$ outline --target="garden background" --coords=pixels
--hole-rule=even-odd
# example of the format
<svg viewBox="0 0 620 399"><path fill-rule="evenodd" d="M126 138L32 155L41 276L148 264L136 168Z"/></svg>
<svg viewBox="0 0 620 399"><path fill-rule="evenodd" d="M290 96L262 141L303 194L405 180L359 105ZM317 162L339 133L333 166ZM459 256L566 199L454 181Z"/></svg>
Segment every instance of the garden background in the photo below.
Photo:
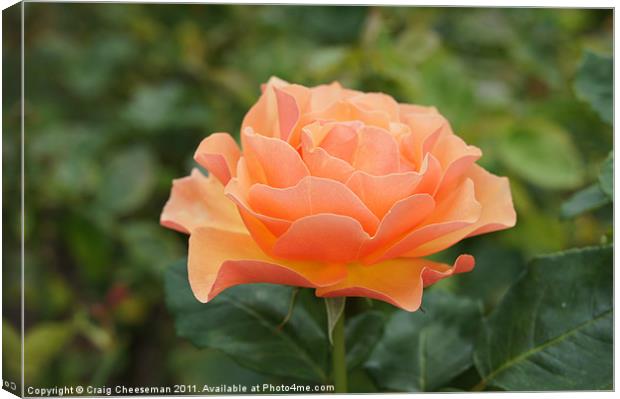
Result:
<svg viewBox="0 0 620 399"><path fill-rule="evenodd" d="M612 10L257 6L27 3L25 9L25 114L26 384L31 385L144 385L303 382L307 371L293 364L293 376L279 370L283 365L262 364L260 349L252 348L254 360L217 345L199 349L190 343L201 339L175 332L175 319L166 304L164 284L175 284L169 267L186 255L186 237L158 226L159 214L169 194L172 179L187 175L193 166L192 155L199 142L211 132L225 131L237 136L243 115L259 96L259 86L272 75L308 86L337 80L352 89L387 92L400 101L436 106L465 141L484 150L480 163L491 172L509 177L518 218L514 229L467 240L438 257L451 261L459 253L473 253L478 263L473 272L448 279L426 291L422 311L410 315L377 301L349 300L347 312L353 321L349 333L350 390L360 392L459 389L609 389L612 385L608 335L596 336L588 350L601 358L582 373L590 383L559 382L543 373L558 373L539 364L541 381L492 380L472 356L484 315L491 324L512 304L499 305L506 290L525 274L530 260L540 254L613 242L611 195L599 173L612 148L611 58L613 22ZM10 360L18 348L19 285L9 283L19 276L20 213L19 208L19 75L10 75L20 56L18 15L5 13L3 175L4 373L18 375ZM604 285L601 299L611 290L611 254L594 248L571 273L573 260L559 262L566 285L549 285L553 295L596 297L579 270L608 269L609 275L591 277ZM527 306L514 306L510 317L526 322ZM301 332L326 343L324 330ZM287 293L278 291L281 309L288 305ZM428 371L414 360L423 353ZM584 310L574 306L565 311L571 315ZM325 315L316 313L319 326Z"/></svg>

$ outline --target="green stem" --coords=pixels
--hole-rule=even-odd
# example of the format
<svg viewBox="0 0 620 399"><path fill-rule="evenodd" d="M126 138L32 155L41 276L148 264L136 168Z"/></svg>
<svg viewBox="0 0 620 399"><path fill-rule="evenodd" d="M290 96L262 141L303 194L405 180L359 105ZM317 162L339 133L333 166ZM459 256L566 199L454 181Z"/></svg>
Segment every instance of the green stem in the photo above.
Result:
<svg viewBox="0 0 620 399"><path fill-rule="evenodd" d="M333 379L336 393L347 393L347 372L346 359L345 336L345 316L344 309L333 330L333 346L332 351Z"/></svg>

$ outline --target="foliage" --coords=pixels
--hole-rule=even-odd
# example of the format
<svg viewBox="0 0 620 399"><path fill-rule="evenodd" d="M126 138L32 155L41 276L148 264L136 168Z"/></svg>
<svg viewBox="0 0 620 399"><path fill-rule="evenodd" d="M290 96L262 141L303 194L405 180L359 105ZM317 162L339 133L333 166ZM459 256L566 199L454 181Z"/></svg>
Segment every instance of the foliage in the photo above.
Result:
<svg viewBox="0 0 620 399"><path fill-rule="evenodd" d="M401 101L437 106L464 140L483 149L481 164L492 172L509 177L518 216L517 226L509 231L467 240L437 256L451 262L458 253L472 253L478 261L474 272L449 278L426 291L422 312L407 314L383 303L352 299L346 301L348 383L352 392L427 390L609 388L608 319L602 319L531 358L522 354L592 318L607 302L605 279L610 273L609 249L583 249L526 261L537 255L611 241L612 166L611 83L612 14L611 10L499 8L489 9L373 7L330 7L43 3L26 3L25 132L26 335L35 338L50 328L53 339L29 339L25 349L42 354L29 362L28 384L41 386L127 383L158 386L179 383L261 383L330 380L329 344L325 306L307 290L300 290L286 323L292 291L289 287L260 286L234 287L208 305L199 304L189 293L182 264L171 265L186 253L186 237L158 226L159 213L167 198L172 178L187 175L194 165L191 157L198 143L211 132L227 131L237 135L243 115L259 95L259 85L273 75L309 86L336 80L363 91L384 91ZM3 155L3 264L18 265L21 234L19 204L19 73L19 24L5 19L5 77ZM5 299L17 293L18 268L3 268ZM3 324L18 329L19 302L5 300ZM484 317L480 337L470 323L480 317ZM524 360L497 372L498 367L514 357ZM518 332L523 341L499 344ZM544 290L538 310L530 311ZM523 332L519 320L533 329ZM581 354L581 345L593 352ZM8 343L16 334L5 334Z"/></svg>

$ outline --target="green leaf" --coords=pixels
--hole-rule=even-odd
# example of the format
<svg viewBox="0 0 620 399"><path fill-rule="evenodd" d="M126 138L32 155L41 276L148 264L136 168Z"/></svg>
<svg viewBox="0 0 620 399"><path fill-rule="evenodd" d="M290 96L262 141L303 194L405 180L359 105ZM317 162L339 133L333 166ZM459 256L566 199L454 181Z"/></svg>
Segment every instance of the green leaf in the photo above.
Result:
<svg viewBox="0 0 620 399"><path fill-rule="evenodd" d="M582 184L584 176L580 155L567 132L558 126L550 123L545 120L532 120L516 125L509 134L503 137L499 147L500 159L519 176L531 183L547 189L569 189L578 187Z"/></svg>
<svg viewBox="0 0 620 399"><path fill-rule="evenodd" d="M593 210L611 202L609 198L602 190L599 184L594 184L584 189L579 191L573 195L561 205L561 216L564 218L571 218L585 212Z"/></svg>
<svg viewBox="0 0 620 399"><path fill-rule="evenodd" d="M346 356L347 358L347 367L350 371L366 360L382 335L387 317L382 313L378 311L368 311L357 315L347 320L345 329L347 350Z"/></svg>
<svg viewBox="0 0 620 399"><path fill-rule="evenodd" d="M273 382L274 377L266 376L244 368L239 365L222 352L212 349L201 349L185 346L172 352L170 360L170 371L175 377L175 381L185 385L196 385L202 388L205 384L214 386L218 386L224 384L230 385L239 384L243 384L249 387L251 385Z"/></svg>
<svg viewBox="0 0 620 399"><path fill-rule="evenodd" d="M589 103L604 121L608 123L612 123L613 117L613 58L589 52L586 52L577 73L575 84L575 90L579 98Z"/></svg>
<svg viewBox="0 0 620 399"><path fill-rule="evenodd" d="M140 147L135 147L123 151L117 154L110 160L103 178L103 183L99 191L98 200L99 206L111 212L121 214L126 213L135 209L144 203L149 197L154 186L156 173L156 168L155 163L151 154L146 148Z"/></svg>
<svg viewBox="0 0 620 399"><path fill-rule="evenodd" d="M608 196L610 200L613 200L613 162L614 164L613 150L606 159L603 164L599 176L599 184L602 191Z"/></svg>
<svg viewBox="0 0 620 399"><path fill-rule="evenodd" d="M188 339L198 347L216 349L228 355L245 367L265 373L286 377L299 378L308 381L325 382L327 378L326 374L329 344L322 326L313 315L317 307L322 307L321 301L312 298L304 301L301 297L306 294L313 295L307 290L300 292L296 306L288 322L280 328L279 325L286 315L291 295L291 288L277 285L257 284L236 286L221 293L207 304L200 303L194 296L189 285L185 261L181 261L167 269L165 285L167 306L174 316L177 334Z"/></svg>
<svg viewBox="0 0 620 399"><path fill-rule="evenodd" d="M333 344L333 339L332 335L336 324L342 315L344 311L345 305L345 301L346 297L338 297L334 298L325 298L324 300L326 308L328 333L329 340L330 344Z"/></svg>
<svg viewBox="0 0 620 399"><path fill-rule="evenodd" d="M472 351L476 328L480 321L481 311L479 304L471 299L460 298L446 292L434 290L425 294L424 299L425 313L419 312L411 313L403 311L395 311L386 325L384 335L375 348L365 366L381 387L398 391L435 391L472 365Z"/></svg>
<svg viewBox="0 0 620 399"><path fill-rule="evenodd" d="M73 335L74 331L74 326L70 323L59 322L57 323L49 323L39 324L27 332L24 342L24 378L26 384L32 384L38 381L39 375L47 369L54 358L60 354Z"/></svg>
<svg viewBox="0 0 620 399"><path fill-rule="evenodd" d="M20 336L16 330L8 321L3 319L2 324L2 351L3 379L7 381L12 381L17 382L17 380L22 378L20 374L21 366L21 341Z"/></svg>
<svg viewBox="0 0 620 399"><path fill-rule="evenodd" d="M612 385L613 345L613 247L594 247L576 249L536 258L522 277L509 291L502 302L485 321L477 342L474 356L476 366L484 381L477 387L494 386L507 390L545 390L610 389Z"/></svg>

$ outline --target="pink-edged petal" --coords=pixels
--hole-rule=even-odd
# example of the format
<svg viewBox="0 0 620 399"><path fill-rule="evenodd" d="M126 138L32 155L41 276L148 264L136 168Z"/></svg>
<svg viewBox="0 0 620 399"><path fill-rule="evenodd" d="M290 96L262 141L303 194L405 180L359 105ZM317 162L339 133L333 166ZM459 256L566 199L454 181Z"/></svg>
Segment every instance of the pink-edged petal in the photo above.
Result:
<svg viewBox="0 0 620 399"><path fill-rule="evenodd" d="M320 214L305 217L294 222L286 233L278 238L273 248L272 255L278 257L297 260L311 260L330 263L346 263L356 260L362 245L369 237L358 221L350 217L330 214Z"/></svg>
<svg viewBox="0 0 620 399"><path fill-rule="evenodd" d="M421 179L421 175L415 172L400 173L396 173L378 176L373 175L360 171L355 171L345 183L364 203L379 219L382 219L395 203L413 194L414 191Z"/></svg>
<svg viewBox="0 0 620 399"><path fill-rule="evenodd" d="M214 175L225 185L236 172L236 165L240 157L240 151L234 139L227 133L213 133L202 141L199 145L194 155L196 162L207 169L210 173Z"/></svg>
<svg viewBox="0 0 620 399"><path fill-rule="evenodd" d="M356 264L349 265L347 269L348 273L344 280L331 286L317 288L316 293L318 297L329 297L350 296L367 297L381 300L408 311L416 311L420 306L422 302L423 287L429 282L446 277L450 274L471 270L473 266L473 258L468 255L463 255L456 259L455 265L451 268L447 265L423 259L409 258L400 258L387 261L371 266Z"/></svg>
<svg viewBox="0 0 620 399"><path fill-rule="evenodd" d="M398 144L394 138L387 130L372 126L365 126L358 130L358 146L351 164L358 169L373 175L382 175L392 173L397 173L399 170L399 153Z"/></svg>
<svg viewBox="0 0 620 399"><path fill-rule="evenodd" d="M185 233L190 233L198 227L209 226L231 231L246 231L236 208L232 202L224 196L224 186L213 176L205 177L197 169L193 169L190 176L173 180L173 184L170 197L166 204L160 217L160 223L165 227Z"/></svg>
<svg viewBox="0 0 620 399"><path fill-rule="evenodd" d="M309 171L303 162L300 155L293 147L283 140L263 136L255 134L249 127L242 134L242 138L244 149L244 156L248 170L254 181L281 188L292 186L296 184L304 177L309 175Z"/></svg>
<svg viewBox="0 0 620 399"><path fill-rule="evenodd" d="M253 185L249 192L248 203L253 210L260 214L275 218L293 221L311 215L326 213L351 217L361 223L365 231L372 233L376 230L379 220L350 189L343 184L333 180L312 176L308 176L299 181L297 185L288 188L280 189L260 184Z"/></svg>
<svg viewBox="0 0 620 399"><path fill-rule="evenodd" d="M190 237L189 245L188 274L191 288L196 298L202 302L208 302L225 289L236 285L252 283L269 283L308 287L319 287L336 283L344 278L347 270L341 265L330 265L312 262L294 262L270 258L262 252L249 235L221 230L213 228L197 228Z"/></svg>
<svg viewBox="0 0 620 399"><path fill-rule="evenodd" d="M393 245L382 254L376 254L370 257L370 261L375 261L403 256L412 257L420 257L432 254L444 249L463 239L467 233L467 227L471 226L479 220L481 213L481 204L475 199L474 183L468 178L454 190L441 199L435 198L436 202L435 208L431 215L415 229Z"/></svg>

